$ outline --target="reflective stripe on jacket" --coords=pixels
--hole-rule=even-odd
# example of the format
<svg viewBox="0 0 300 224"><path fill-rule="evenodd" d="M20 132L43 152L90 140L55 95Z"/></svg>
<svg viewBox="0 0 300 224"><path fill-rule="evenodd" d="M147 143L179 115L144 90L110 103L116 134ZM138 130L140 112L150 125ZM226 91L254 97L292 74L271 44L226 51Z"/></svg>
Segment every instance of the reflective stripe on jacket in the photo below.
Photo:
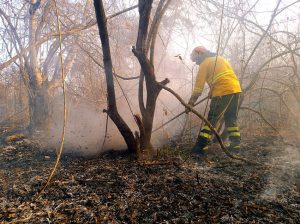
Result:
<svg viewBox="0 0 300 224"><path fill-rule="evenodd" d="M195 85L193 91L193 95L199 95L203 90L206 81L210 87L212 96L222 96L230 94L237 93L241 92L241 89L239 81L230 64L225 58L219 56L217 57L209 57L204 60L199 66L199 70L196 78Z"/></svg>

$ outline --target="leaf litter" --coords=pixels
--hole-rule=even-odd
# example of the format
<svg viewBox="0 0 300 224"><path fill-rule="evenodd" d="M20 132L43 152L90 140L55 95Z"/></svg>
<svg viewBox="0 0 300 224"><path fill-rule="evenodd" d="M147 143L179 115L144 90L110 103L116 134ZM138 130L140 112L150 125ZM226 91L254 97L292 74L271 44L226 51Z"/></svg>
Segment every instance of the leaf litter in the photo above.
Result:
<svg viewBox="0 0 300 224"><path fill-rule="evenodd" d="M36 141L24 139L0 146L0 223L272 223L300 223L300 170L299 161L285 158L284 153L286 146L271 135L269 138L256 138L244 140L241 155L250 160L254 160L260 164L251 165L229 159L221 151L218 146L212 145L208 155L212 163L208 163L198 158L184 158L187 154L174 147L169 147L167 153L161 155L158 160L136 160L122 152L114 151L107 152L99 156L88 158L70 154L65 154L50 185L38 200L34 199L47 177L55 159L55 152L45 151ZM298 152L299 148L294 148L294 152Z"/></svg>

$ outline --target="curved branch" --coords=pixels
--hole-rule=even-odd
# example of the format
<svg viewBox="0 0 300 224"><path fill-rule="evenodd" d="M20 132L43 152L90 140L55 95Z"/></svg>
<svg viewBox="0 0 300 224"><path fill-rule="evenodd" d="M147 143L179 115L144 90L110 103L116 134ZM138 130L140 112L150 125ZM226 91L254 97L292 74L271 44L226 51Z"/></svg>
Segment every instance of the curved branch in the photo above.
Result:
<svg viewBox="0 0 300 224"><path fill-rule="evenodd" d="M146 52L148 52L151 47L150 54L150 62L153 66L154 61L154 57L155 45L159 27L161 21L168 7L172 0L160 0L160 1L156 10L156 12L153 21L151 25L146 43Z"/></svg>
<svg viewBox="0 0 300 224"><path fill-rule="evenodd" d="M266 30L256 23L252 21L245 18L245 17L233 14L232 16L228 15L226 15L230 18L235 18L241 21L246 22L253 25L257 28L264 33L263 35L266 34L270 39L279 44L285 48L289 50L291 50L290 47L285 44L281 42L275 38L270 34ZM246 25L245 27L249 32L254 33L254 34L262 37L262 35L258 33L250 30L249 30ZM300 54L296 52L294 53L298 56L300 56ZM233 13L229 11L227 11L230 13Z"/></svg>

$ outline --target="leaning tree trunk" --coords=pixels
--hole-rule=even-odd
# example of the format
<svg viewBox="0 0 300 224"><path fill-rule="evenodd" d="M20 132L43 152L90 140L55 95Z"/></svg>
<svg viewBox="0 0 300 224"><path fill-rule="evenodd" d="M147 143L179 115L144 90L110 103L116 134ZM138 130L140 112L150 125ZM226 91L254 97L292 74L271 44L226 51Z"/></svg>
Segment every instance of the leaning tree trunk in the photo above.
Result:
<svg viewBox="0 0 300 224"><path fill-rule="evenodd" d="M108 33L107 28L107 22L102 0L94 0L94 4L97 21L102 47L103 55L104 68L105 72L107 87L107 92L108 110L106 111L115 124L119 130L125 141L127 145L129 152L138 153L138 140L134 136L132 132L126 123L120 115L117 108L116 102L114 85L113 76L112 63L110 49Z"/></svg>
<svg viewBox="0 0 300 224"><path fill-rule="evenodd" d="M155 75L153 62L155 43L157 32L161 19L171 0L160 0L149 32L148 31L150 17L153 0L139 0L139 12L140 16L138 34L136 46L132 51L139 61L141 68L140 78L139 85L139 105L142 117L142 121L138 122L140 131L140 144L141 149L146 149L152 147L151 142L152 130L157 98L162 88L157 84ZM143 93L144 80L146 84L146 91L147 95L146 104L144 104L144 99ZM147 57L150 46L151 46L151 56L150 61ZM165 80L160 83L166 85L169 81Z"/></svg>

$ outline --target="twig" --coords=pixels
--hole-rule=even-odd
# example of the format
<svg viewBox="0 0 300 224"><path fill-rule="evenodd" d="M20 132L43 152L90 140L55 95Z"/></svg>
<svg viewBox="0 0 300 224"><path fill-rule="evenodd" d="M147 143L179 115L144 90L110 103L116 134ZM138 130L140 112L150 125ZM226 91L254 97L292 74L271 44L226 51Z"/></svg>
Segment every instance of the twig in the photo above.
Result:
<svg viewBox="0 0 300 224"><path fill-rule="evenodd" d="M196 172L196 177L198 185L201 185L200 181L199 174L200 173Z"/></svg>
<svg viewBox="0 0 300 224"><path fill-rule="evenodd" d="M63 117L64 115L63 122L63 128L61 136L61 140L59 152L58 152L56 161L48 178L46 183L45 184L41 189L36 197L37 200L43 192L50 183L51 180L54 174L59 163L63 148L64 144L66 128L67 115L66 106L66 98L65 79L63 63L62 48L62 39L60 23L59 18L58 10L56 2L56 0L53 0L55 5L55 11L57 22L57 27L59 35L59 47L60 55L61 71L61 75L63 94L63 98L64 112Z"/></svg>
<svg viewBox="0 0 300 224"><path fill-rule="evenodd" d="M168 121L164 123L160 126L153 130L152 133L153 133L160 129L166 125L170 123L175 120L182 115L185 114L185 111L184 111L180 113ZM208 99L208 96L204 98L198 102L193 106L195 106L201 103L207 99Z"/></svg>
<svg viewBox="0 0 300 224"><path fill-rule="evenodd" d="M134 5L134 6L128 8L116 13L106 17L107 20L117 16L124 13L134 9L138 7L138 5Z"/></svg>
<svg viewBox="0 0 300 224"><path fill-rule="evenodd" d="M106 122L105 129L105 133L103 141L101 148L100 154L102 151L103 151L105 143L107 137L108 127L108 116L109 118L108 113L106 110L103 110L104 113L106 113Z"/></svg>
<svg viewBox="0 0 300 224"><path fill-rule="evenodd" d="M152 166L167 165L174 165L174 163L170 162L159 162L155 161L153 162L147 162L139 163L139 165L144 166Z"/></svg>
<svg viewBox="0 0 300 224"><path fill-rule="evenodd" d="M31 213L30 212L29 216L23 219L18 220L14 221L11 222L14 224L19 223L23 223L29 221L31 218L33 214Z"/></svg>
<svg viewBox="0 0 300 224"><path fill-rule="evenodd" d="M279 6L282 0L278 0L277 4L274 10L273 9L273 13L270 20L267 28L256 44L250 55L245 63L245 65L244 65L242 73L245 73L246 69L254 54L258 48L260 44L267 34L272 25L273 21L275 18L277 14L276 15Z"/></svg>

